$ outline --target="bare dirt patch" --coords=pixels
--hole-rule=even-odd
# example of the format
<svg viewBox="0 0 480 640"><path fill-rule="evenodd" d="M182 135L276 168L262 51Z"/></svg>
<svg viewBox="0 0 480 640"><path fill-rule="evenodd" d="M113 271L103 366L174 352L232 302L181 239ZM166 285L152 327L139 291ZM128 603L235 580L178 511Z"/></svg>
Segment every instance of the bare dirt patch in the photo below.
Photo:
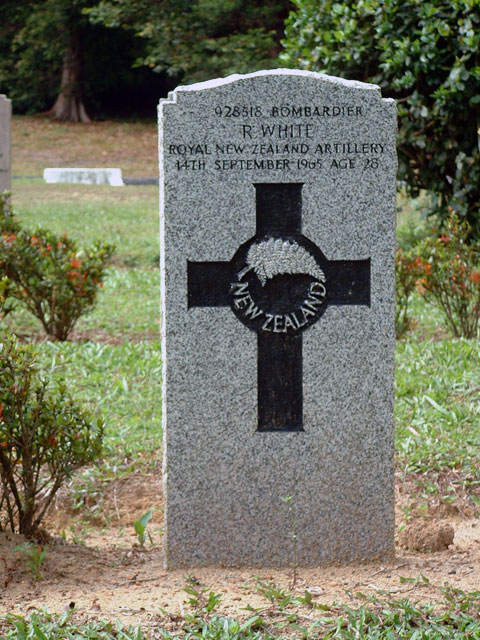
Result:
<svg viewBox="0 0 480 640"><path fill-rule="evenodd" d="M329 604L335 601L354 603L357 593L405 598L420 602L442 600L442 588L447 584L467 591L477 589L480 570L480 526L476 519L457 516L442 520L442 524L453 527L455 534L453 544L436 552L407 551L398 544L396 557L392 562L359 566L298 569L298 583L293 587L287 549L285 569L266 570L219 568L196 569L188 571L164 571L161 544L162 510L160 475L137 472L111 482L104 488L102 518L87 517L92 505L87 495L81 518L72 507L72 499L65 490L60 494L46 524L53 540L46 546L47 556L41 568L43 579L35 579L26 567L24 554L14 549L24 539L9 533L0 533L0 615L12 612L24 614L45 607L57 613L74 603L76 611L87 616L121 620L130 624L175 620L176 615L188 609L188 596L183 590L189 580L222 596L218 611L229 616L249 617L245 607L268 608L271 603L258 591L259 581L272 581L290 593L301 595L308 589L316 602ZM153 540L141 548L133 528L133 521L152 506L156 510L148 528ZM438 521L431 517L423 523L425 536ZM58 536L63 530L65 539Z"/></svg>
<svg viewBox="0 0 480 640"><path fill-rule="evenodd" d="M428 551L433 552L445 550L453 543L455 533L454 528L449 522L438 522L430 520L422 519L409 523L399 532L398 539L399 544L405 549L415 551Z"/></svg>

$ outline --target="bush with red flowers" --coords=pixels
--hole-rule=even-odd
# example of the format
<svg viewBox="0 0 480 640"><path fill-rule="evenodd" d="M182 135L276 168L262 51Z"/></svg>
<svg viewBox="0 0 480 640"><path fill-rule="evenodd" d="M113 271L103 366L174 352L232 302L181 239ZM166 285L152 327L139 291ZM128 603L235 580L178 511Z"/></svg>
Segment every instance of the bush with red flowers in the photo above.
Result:
<svg viewBox="0 0 480 640"><path fill-rule="evenodd" d="M423 272L418 281L419 290L425 297L438 305L442 311L447 325L455 337L475 338L477 336L480 314L480 240L473 239L470 224L453 214L445 223L441 232L436 231L420 245L419 252L423 266Z"/></svg>
<svg viewBox="0 0 480 640"><path fill-rule="evenodd" d="M46 333L50 338L63 341L67 338L80 316L92 310L96 302L98 290L102 285L107 264L114 250L113 246L99 241L87 250L79 250L75 241L66 235L59 236L46 229L38 228L33 232L25 231L13 217L9 200L5 197L0 198L0 275L6 276L13 285L13 295L34 315L39 319Z"/></svg>

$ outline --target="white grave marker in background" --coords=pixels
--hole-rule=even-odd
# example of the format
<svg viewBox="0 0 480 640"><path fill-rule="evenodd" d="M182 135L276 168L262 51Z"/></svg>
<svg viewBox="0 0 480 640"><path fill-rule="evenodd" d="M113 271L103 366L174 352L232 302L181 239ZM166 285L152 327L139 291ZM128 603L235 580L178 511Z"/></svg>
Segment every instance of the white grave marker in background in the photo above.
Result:
<svg viewBox="0 0 480 640"><path fill-rule="evenodd" d="M11 101L4 95L0 95L0 192L11 187Z"/></svg>

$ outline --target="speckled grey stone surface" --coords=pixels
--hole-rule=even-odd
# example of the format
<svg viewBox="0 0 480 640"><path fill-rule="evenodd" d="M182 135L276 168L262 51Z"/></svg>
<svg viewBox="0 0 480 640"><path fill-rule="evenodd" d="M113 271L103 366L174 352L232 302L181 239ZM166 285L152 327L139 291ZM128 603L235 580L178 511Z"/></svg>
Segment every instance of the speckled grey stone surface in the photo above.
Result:
<svg viewBox="0 0 480 640"><path fill-rule="evenodd" d="M6 189L10 189L11 183L11 163L10 159L11 153L11 101L4 95L0 95L0 192Z"/></svg>
<svg viewBox="0 0 480 640"><path fill-rule="evenodd" d="M274 70L176 88L159 106L163 374L164 488L166 501L165 562L168 569L210 565L254 567L287 566L292 562L292 534L283 498L293 495L298 542L298 564L303 566L374 561L394 555L393 436L395 188L396 165L396 110L393 101L382 99L379 87L307 72ZM371 305L331 305L317 322L303 332L303 432L257 432L257 341L255 332L240 322L229 306L191 307L187 305L187 262L229 262L241 244L255 236L255 183L302 183L302 233L319 247L329 261L371 259Z"/></svg>

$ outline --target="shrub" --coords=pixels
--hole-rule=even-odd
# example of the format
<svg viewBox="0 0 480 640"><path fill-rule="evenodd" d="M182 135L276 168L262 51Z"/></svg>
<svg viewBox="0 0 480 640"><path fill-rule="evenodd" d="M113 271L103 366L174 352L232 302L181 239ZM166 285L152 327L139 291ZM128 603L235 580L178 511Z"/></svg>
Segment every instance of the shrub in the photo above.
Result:
<svg viewBox="0 0 480 640"><path fill-rule="evenodd" d="M480 236L480 151L478 140L480 93L480 0L344 0L293 0L297 10L291 13L286 23L283 60L292 67L324 72L352 79L373 82L380 85L384 96L396 98L398 111L399 178L406 181L410 194L415 195L424 188L432 195L430 211L446 221L451 210L468 220L476 234Z"/></svg>
<svg viewBox="0 0 480 640"><path fill-rule="evenodd" d="M31 345L22 345L4 329L0 334L0 478L1 482L0 505L0 529L8 524L13 532L17 531L30 538L35 535L44 516L55 495L66 479L78 468L93 461L100 456L103 433L103 424L101 420L94 421L91 415L82 409L71 399L63 383L50 384L40 373L37 363L37 353Z"/></svg>
<svg viewBox="0 0 480 640"><path fill-rule="evenodd" d="M416 254L415 250L405 251L398 247L395 258L395 275L396 307L395 326L397 339L403 336L411 327L411 320L408 315L408 309L411 296L416 289L418 280L424 274L424 264L421 258Z"/></svg>
<svg viewBox="0 0 480 640"><path fill-rule="evenodd" d="M399 246L395 258L395 270L396 310L395 325L397 338L401 337L411 328L412 322L408 314L411 297L417 287L418 280L422 277L425 267L422 259L419 254L418 247L428 235L428 230L425 225L416 223L411 219L409 222L398 229L397 233Z"/></svg>
<svg viewBox="0 0 480 640"><path fill-rule="evenodd" d="M92 310L96 302L98 289L102 284L107 263L113 252L113 246L99 241L86 251L79 250L74 240L65 235L60 237L48 230L39 228L32 233L22 229L14 219L8 201L4 199L0 204L0 272L6 275L14 285L13 295L25 305L29 311L39 319L45 331L50 338L65 341L80 316Z"/></svg>
<svg viewBox="0 0 480 640"><path fill-rule="evenodd" d="M0 278L0 322L6 315L14 309L12 300L13 288L11 282L6 276Z"/></svg>
<svg viewBox="0 0 480 640"><path fill-rule="evenodd" d="M7 234L16 234L20 232L21 226L17 219L14 216L10 201L11 193L8 191L0 192L0 231L2 235Z"/></svg>
<svg viewBox="0 0 480 640"><path fill-rule="evenodd" d="M446 220L444 231L440 234L437 230L418 248L423 261L423 274L419 281L420 289L427 298L437 303L443 312L446 324L455 337L473 338L477 336L480 313L480 240L471 240L471 227L466 221L462 221L455 215Z"/></svg>

